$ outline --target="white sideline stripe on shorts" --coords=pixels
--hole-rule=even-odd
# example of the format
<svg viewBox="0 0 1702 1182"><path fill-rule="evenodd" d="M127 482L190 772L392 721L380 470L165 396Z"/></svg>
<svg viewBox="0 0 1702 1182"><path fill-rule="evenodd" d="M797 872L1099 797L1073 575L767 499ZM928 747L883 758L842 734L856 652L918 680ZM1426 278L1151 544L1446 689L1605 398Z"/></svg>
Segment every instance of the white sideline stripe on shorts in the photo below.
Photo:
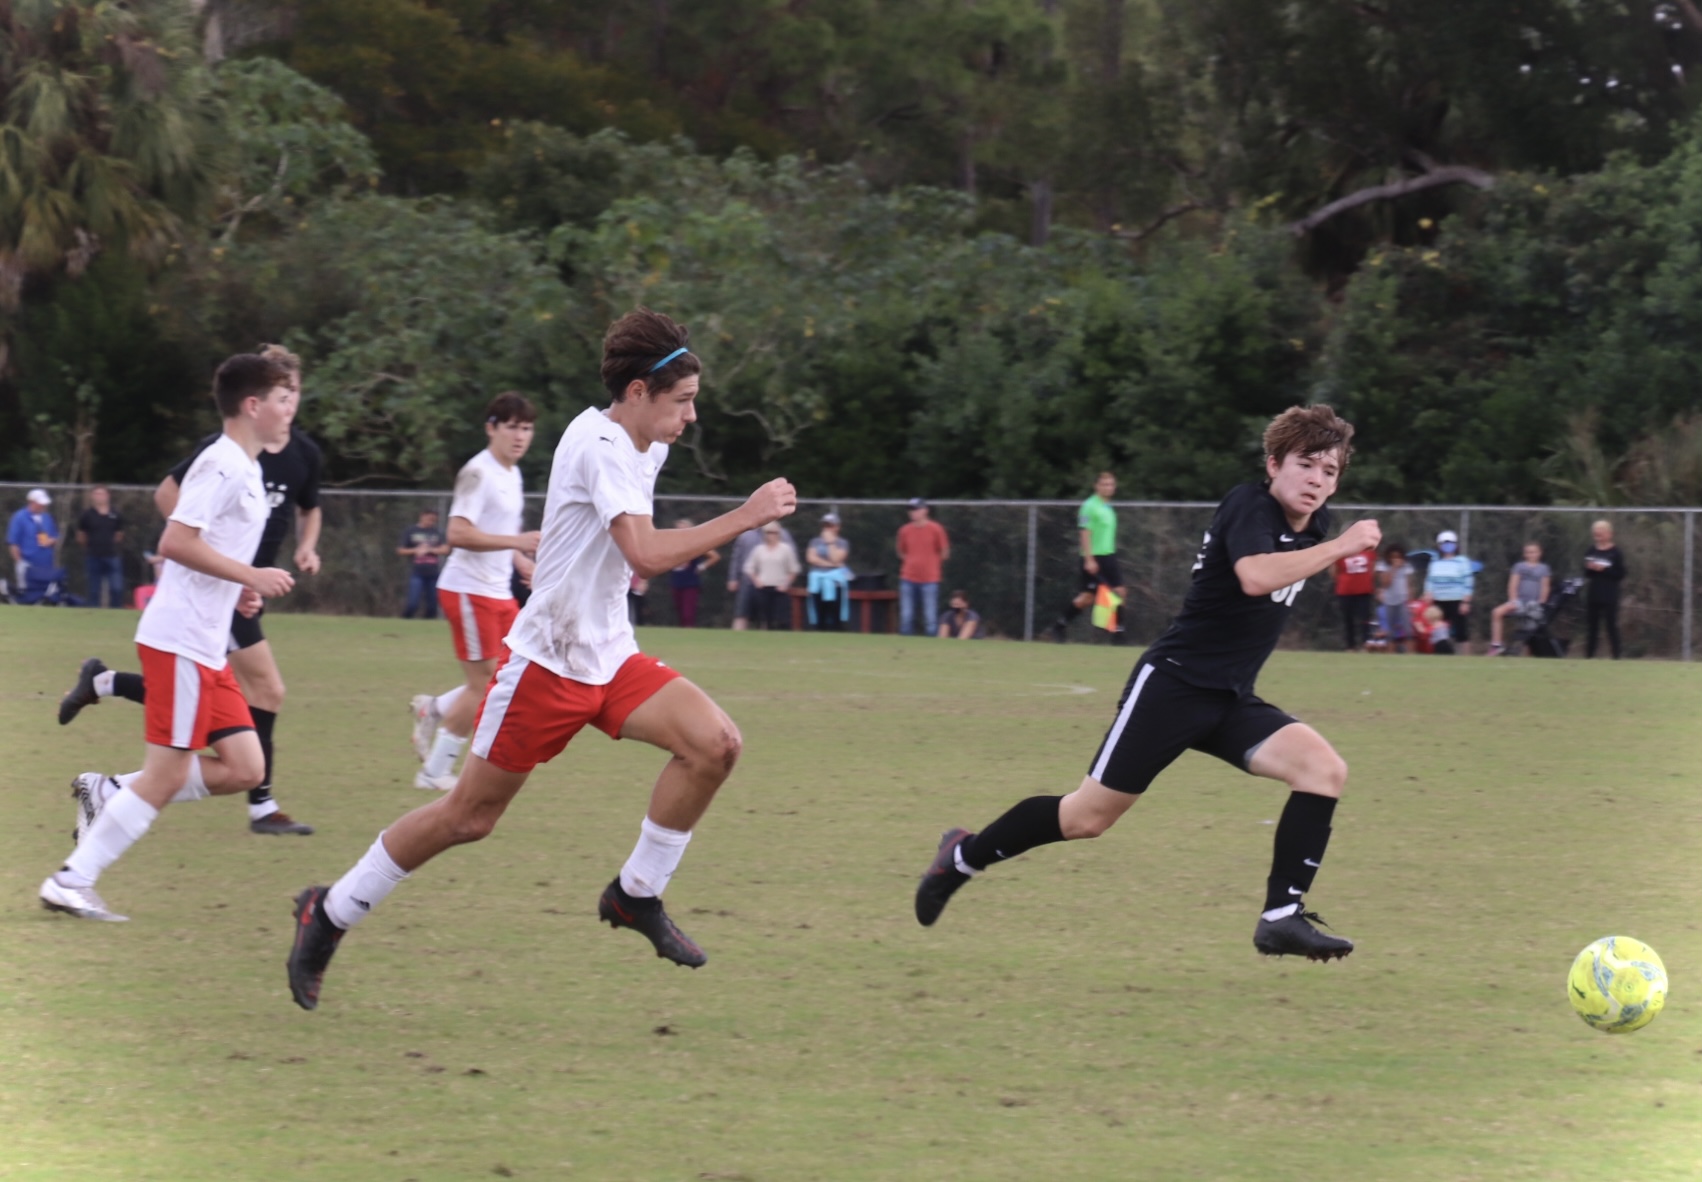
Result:
<svg viewBox="0 0 1702 1182"><path fill-rule="evenodd" d="M172 740L171 745L176 748L189 748L198 711L201 686L199 666L191 659L181 655L175 655L174 667L173 715L171 729Z"/></svg>
<svg viewBox="0 0 1702 1182"><path fill-rule="evenodd" d="M1154 668L1151 664L1144 666L1104 742L1100 755L1090 772L1091 778L1102 783L1107 765L1120 740L1126 725L1134 710L1142 689Z"/></svg>
<svg viewBox="0 0 1702 1182"><path fill-rule="evenodd" d="M511 654L506 664L500 669L489 688L484 701L482 713L471 744L471 753L482 759L488 758L491 746L501 729L518 684L530 662L517 654Z"/></svg>
<svg viewBox="0 0 1702 1182"><path fill-rule="evenodd" d="M457 591L464 642L467 653L467 660L476 661L485 659L482 649L476 610L471 595Z"/></svg>

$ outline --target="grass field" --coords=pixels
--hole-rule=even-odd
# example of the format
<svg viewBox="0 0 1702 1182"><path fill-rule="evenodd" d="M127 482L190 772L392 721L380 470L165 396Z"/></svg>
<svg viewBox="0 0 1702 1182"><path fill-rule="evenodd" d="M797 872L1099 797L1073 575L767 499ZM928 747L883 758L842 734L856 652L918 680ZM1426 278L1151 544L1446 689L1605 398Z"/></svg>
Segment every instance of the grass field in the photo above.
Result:
<svg viewBox="0 0 1702 1182"><path fill-rule="evenodd" d="M278 792L287 810L321 827L310 839L251 837L235 799L174 807L100 885L128 925L81 923L39 910L34 891L68 848L70 775L137 765L141 714L127 702L106 703L60 731L52 707L83 655L132 663L130 614L0 608L0 1062L0 1178L54 1180L820 1179L1693 1180L1702 1169L1701 670L1677 665L1278 654L1261 682L1264 694L1322 728L1354 769L1312 904L1360 947L1340 965L1261 960L1249 944L1283 790L1190 754L1103 840L1037 850L973 883L932 931L914 924L910 892L944 826L982 824L1022 795L1072 789L1106 726L1131 654L1106 648L649 631L640 640L705 686L742 724L746 757L706 821L669 893L670 910L712 955L695 974L657 960L640 937L597 925L594 899L630 849L659 754L589 733L533 779L493 838L430 864L344 943L313 1015L291 1005L282 970L294 891L339 875L394 816L419 803L404 711L409 694L453 681L442 624L298 617L267 620L292 694L280 726ZM1590 1031L1565 1003L1565 971L1580 946L1609 932L1636 935L1663 953L1674 983L1666 1012L1644 1032L1614 1038Z"/></svg>

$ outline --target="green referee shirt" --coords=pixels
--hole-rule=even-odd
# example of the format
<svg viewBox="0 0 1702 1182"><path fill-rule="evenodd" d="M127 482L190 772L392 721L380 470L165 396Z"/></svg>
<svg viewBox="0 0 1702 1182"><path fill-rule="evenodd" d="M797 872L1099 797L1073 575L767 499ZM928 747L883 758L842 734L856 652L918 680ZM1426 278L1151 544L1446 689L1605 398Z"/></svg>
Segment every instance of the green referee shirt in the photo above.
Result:
<svg viewBox="0 0 1702 1182"><path fill-rule="evenodd" d="M1094 556L1114 555L1116 550L1116 513L1108 503L1095 494L1086 499L1081 505L1078 516L1078 528L1089 532L1091 551Z"/></svg>

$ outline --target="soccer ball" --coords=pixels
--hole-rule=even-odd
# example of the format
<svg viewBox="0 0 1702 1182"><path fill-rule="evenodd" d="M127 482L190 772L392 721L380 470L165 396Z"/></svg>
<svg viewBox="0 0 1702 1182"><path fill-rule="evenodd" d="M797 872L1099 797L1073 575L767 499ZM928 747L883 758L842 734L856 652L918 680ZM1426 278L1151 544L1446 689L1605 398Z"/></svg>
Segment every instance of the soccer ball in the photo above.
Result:
<svg viewBox="0 0 1702 1182"><path fill-rule="evenodd" d="M1659 955L1647 945L1630 937L1612 936L1598 939L1582 950L1574 961L1568 977L1568 995L1572 1005L1583 1020L1595 1029L1611 1033L1632 1032L1650 1023L1664 1006L1668 986L1666 971Z"/></svg>

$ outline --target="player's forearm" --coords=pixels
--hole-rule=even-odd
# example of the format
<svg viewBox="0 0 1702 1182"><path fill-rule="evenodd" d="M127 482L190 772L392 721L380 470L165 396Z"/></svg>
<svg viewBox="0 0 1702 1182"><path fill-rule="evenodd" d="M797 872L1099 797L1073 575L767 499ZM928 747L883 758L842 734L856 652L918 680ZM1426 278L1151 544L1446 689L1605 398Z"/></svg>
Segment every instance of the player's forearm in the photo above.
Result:
<svg viewBox="0 0 1702 1182"><path fill-rule="evenodd" d="M159 545L160 556L195 571L245 586L250 585L256 573L256 568L220 553L204 540L198 532L175 522L169 522Z"/></svg>
<svg viewBox="0 0 1702 1182"><path fill-rule="evenodd" d="M702 524L682 529L656 530L652 519L622 514L611 523L610 530L627 561L637 575L648 578L660 576L707 551L729 543L748 530L764 524L746 505Z"/></svg>
<svg viewBox="0 0 1702 1182"><path fill-rule="evenodd" d="M321 534L323 519L322 508L316 507L309 510L298 509L297 522L298 547L316 551Z"/></svg>
<svg viewBox="0 0 1702 1182"><path fill-rule="evenodd" d="M448 534L448 545L453 548L479 552L492 552L506 550L520 550L524 541L519 535L497 535L483 532L461 518L453 518L450 523Z"/></svg>
<svg viewBox="0 0 1702 1182"><path fill-rule="evenodd" d="M1341 557L1352 551L1343 550L1335 540L1308 549L1246 556L1235 563L1234 570L1243 592L1250 596L1268 595L1329 568Z"/></svg>

